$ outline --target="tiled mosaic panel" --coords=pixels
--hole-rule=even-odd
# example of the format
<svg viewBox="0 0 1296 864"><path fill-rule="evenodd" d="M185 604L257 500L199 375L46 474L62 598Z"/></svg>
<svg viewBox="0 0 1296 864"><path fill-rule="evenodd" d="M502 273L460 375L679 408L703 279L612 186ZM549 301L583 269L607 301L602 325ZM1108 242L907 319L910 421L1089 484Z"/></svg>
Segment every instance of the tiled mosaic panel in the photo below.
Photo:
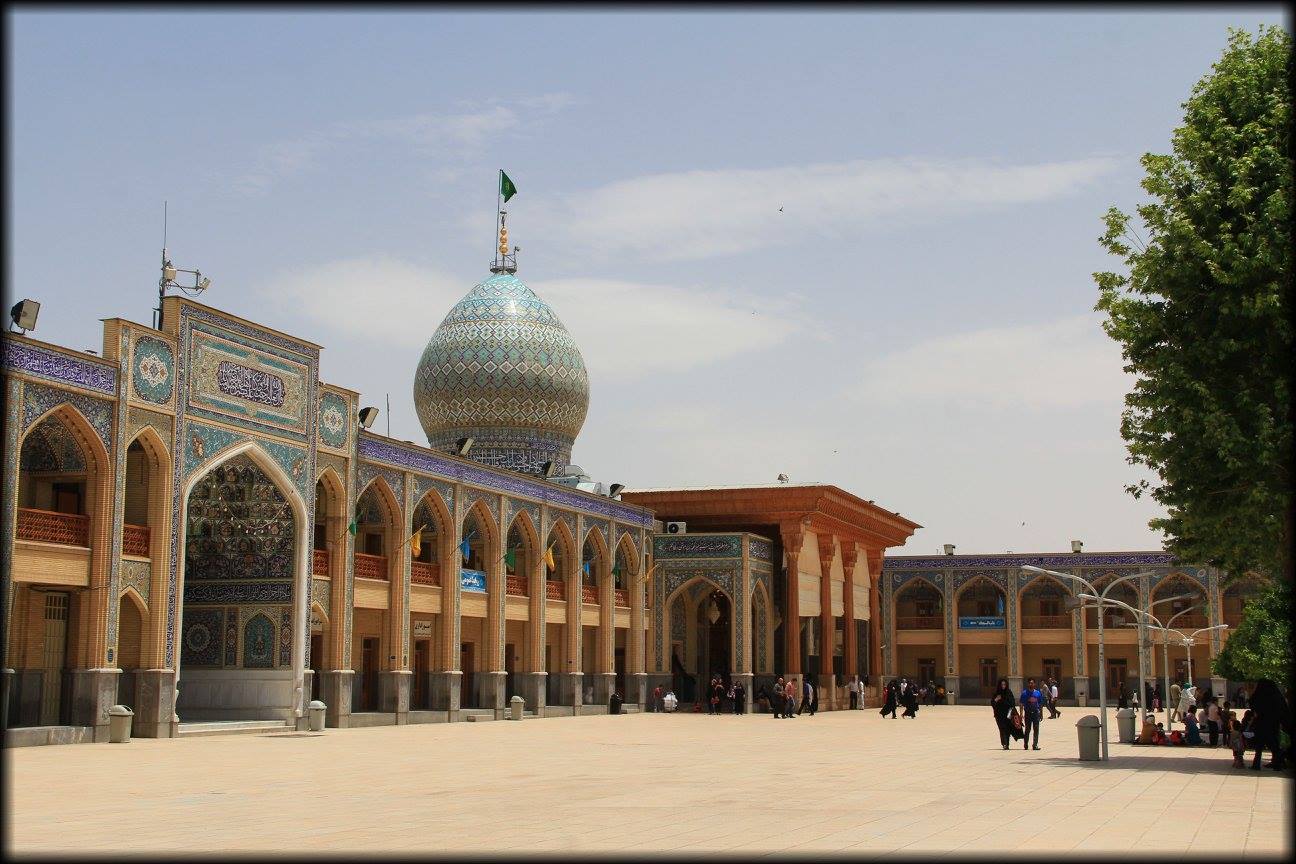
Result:
<svg viewBox="0 0 1296 864"><path fill-rule="evenodd" d="M132 357L131 381L132 389L137 397L146 401L161 404L169 403L173 392L175 376L175 358L171 346L159 339L148 336L140 336L135 340Z"/></svg>
<svg viewBox="0 0 1296 864"><path fill-rule="evenodd" d="M268 669L274 666L275 643L273 622L264 614L256 614L244 624L243 641L243 668L253 669L257 668Z"/></svg>
<svg viewBox="0 0 1296 864"><path fill-rule="evenodd" d="M54 416L46 416L28 434L22 445L20 461L21 470L28 472L54 472L83 473L86 469L86 460L80 445L73 434L61 420Z"/></svg>
<svg viewBox="0 0 1296 864"><path fill-rule="evenodd" d="M184 617L181 650L181 660L184 665L213 667L221 665L221 635L223 627L223 613L221 609L195 608L186 606Z"/></svg>
<svg viewBox="0 0 1296 864"><path fill-rule="evenodd" d="M23 389L23 416L22 427L25 431L40 417L59 405L67 403L77 410L94 431L108 452L112 453L112 402L61 389L28 382Z"/></svg>
<svg viewBox="0 0 1296 864"><path fill-rule="evenodd" d="M6 339L0 342L0 364L5 368L48 380L69 384L111 395L116 395L116 369L100 361L92 361L74 357L35 345L25 344L16 340Z"/></svg>
<svg viewBox="0 0 1296 864"><path fill-rule="evenodd" d="M348 403L341 395L331 392L322 392L319 402L319 442L333 448L342 449L347 446L350 426L350 411Z"/></svg>
<svg viewBox="0 0 1296 864"><path fill-rule="evenodd" d="M305 363L274 355L250 340L242 339L219 328L194 325L190 330L188 385L188 408L202 410L245 420L279 430L305 435L308 423L307 398L313 372Z"/></svg>

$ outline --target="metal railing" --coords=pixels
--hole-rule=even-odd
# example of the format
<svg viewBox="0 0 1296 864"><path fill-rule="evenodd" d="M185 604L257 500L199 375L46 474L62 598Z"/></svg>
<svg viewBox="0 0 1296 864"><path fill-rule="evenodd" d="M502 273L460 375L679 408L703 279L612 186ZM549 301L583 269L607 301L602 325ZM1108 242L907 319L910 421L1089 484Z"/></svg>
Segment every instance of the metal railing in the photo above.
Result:
<svg viewBox="0 0 1296 864"><path fill-rule="evenodd" d="M149 527L123 523L122 554L135 557L146 558L150 557L150 546L151 532Z"/></svg>
<svg viewBox="0 0 1296 864"><path fill-rule="evenodd" d="M629 607L629 593L627 589L614 589L614 606Z"/></svg>
<svg viewBox="0 0 1296 864"><path fill-rule="evenodd" d="M508 595L521 596L529 596L527 580L525 576L510 574L506 574L506 592Z"/></svg>
<svg viewBox="0 0 1296 864"><path fill-rule="evenodd" d="M597 586L582 585L582 603L599 604L598 590Z"/></svg>
<svg viewBox="0 0 1296 864"><path fill-rule="evenodd" d="M329 576L330 555L328 549L312 549L312 575Z"/></svg>
<svg viewBox="0 0 1296 864"><path fill-rule="evenodd" d="M896 629L901 630L931 630L942 629L944 625L944 620L942 616L899 616L896 620Z"/></svg>
<svg viewBox="0 0 1296 864"><path fill-rule="evenodd" d="M356 552L354 556L354 577L359 578L364 578L387 581L388 577L387 559L383 556L370 555Z"/></svg>
<svg viewBox="0 0 1296 864"><path fill-rule="evenodd" d="M19 508L17 512L16 539L84 547L88 547L89 526L90 516L62 513L28 508Z"/></svg>
<svg viewBox="0 0 1296 864"><path fill-rule="evenodd" d="M546 580L545 584L546 590L546 599L561 600L566 599L565 584L562 580Z"/></svg>
<svg viewBox="0 0 1296 864"><path fill-rule="evenodd" d="M411 583L436 586L441 585L440 574L440 569L438 564L415 561L411 563Z"/></svg>

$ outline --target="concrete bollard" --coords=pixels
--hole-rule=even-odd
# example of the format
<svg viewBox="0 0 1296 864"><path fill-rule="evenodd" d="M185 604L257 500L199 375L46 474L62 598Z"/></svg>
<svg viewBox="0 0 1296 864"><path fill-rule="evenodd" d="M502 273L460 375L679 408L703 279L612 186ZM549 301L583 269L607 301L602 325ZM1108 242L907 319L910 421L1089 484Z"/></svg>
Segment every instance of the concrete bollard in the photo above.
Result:
<svg viewBox="0 0 1296 864"><path fill-rule="evenodd" d="M325 727L326 708L326 704L318 700L313 700L308 704L309 724L310 731L317 732L323 731Z"/></svg>
<svg viewBox="0 0 1296 864"><path fill-rule="evenodd" d="M1085 761L1098 761L1100 757L1099 747L1101 728L1101 722L1096 715L1084 715L1076 723L1079 747L1079 759Z"/></svg>
<svg viewBox="0 0 1296 864"><path fill-rule="evenodd" d="M109 743L128 743L130 739L133 720L133 711L128 707L121 705L114 705L108 709L109 721Z"/></svg>
<svg viewBox="0 0 1296 864"><path fill-rule="evenodd" d="M510 714L509 719L519 721L523 719L525 702L521 696L515 695L510 699Z"/></svg>

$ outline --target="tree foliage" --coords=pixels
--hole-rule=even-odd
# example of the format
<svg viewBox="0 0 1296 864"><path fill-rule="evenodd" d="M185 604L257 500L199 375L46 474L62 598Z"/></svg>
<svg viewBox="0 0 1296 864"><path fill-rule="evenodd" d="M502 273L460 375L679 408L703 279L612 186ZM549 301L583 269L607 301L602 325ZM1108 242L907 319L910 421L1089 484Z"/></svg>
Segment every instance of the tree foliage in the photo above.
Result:
<svg viewBox="0 0 1296 864"><path fill-rule="evenodd" d="M1115 208L1107 211L1101 245L1123 260L1125 273L1096 272L1105 331L1122 346L1127 371L1136 374L1135 387L1126 397L1120 428L1132 463L1148 466L1160 479L1126 487L1136 498L1147 491L1169 514L1149 524L1166 535L1166 547L1181 560L1207 562L1233 575L1254 570L1291 577L1291 382L1288 369L1293 360L1291 265L1291 37L1282 28L1269 26L1255 35L1231 29L1227 48L1210 73L1193 88L1169 155L1144 154L1142 187L1150 200L1137 208L1146 240L1131 226L1131 217Z"/></svg>
<svg viewBox="0 0 1296 864"><path fill-rule="evenodd" d="M1293 662L1291 639L1292 583L1277 580L1248 602L1242 622L1230 635L1221 651L1212 662L1214 674L1232 681L1255 681L1264 677L1283 684L1292 680Z"/></svg>

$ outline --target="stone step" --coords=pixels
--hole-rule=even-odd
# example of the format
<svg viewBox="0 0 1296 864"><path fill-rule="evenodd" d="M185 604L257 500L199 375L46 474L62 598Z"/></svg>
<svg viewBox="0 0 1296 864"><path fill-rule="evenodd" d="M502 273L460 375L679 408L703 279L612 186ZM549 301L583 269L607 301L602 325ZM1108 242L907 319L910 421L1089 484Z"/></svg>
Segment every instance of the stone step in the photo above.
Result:
<svg viewBox="0 0 1296 864"><path fill-rule="evenodd" d="M178 737L200 737L220 735L233 735L266 734L293 730L294 726L282 720L254 721L241 721L183 722L179 724Z"/></svg>

